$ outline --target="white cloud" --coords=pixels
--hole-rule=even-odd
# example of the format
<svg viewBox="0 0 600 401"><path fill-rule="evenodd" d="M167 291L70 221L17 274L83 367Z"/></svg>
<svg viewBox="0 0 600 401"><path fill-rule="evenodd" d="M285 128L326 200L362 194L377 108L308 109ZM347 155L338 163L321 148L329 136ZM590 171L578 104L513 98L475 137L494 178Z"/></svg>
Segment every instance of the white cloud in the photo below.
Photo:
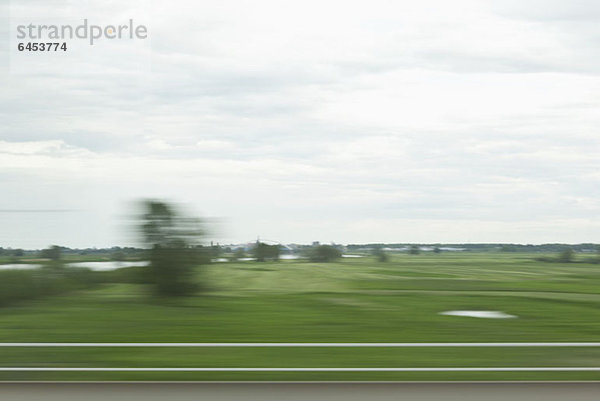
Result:
<svg viewBox="0 0 600 401"><path fill-rule="evenodd" d="M149 26L148 42L74 46L71 52L38 65L32 57L22 70L0 78L0 177L7 195L0 199L0 208L82 208L91 224L87 234L72 235L79 218L42 230L36 220L26 222L27 230L41 233L28 243L27 236L0 239L10 246L46 246L53 231L66 245L99 246L118 243L112 225L124 201L138 197L164 197L190 203L203 215L228 217L229 225L221 241L245 241L259 234L284 241L333 240L339 242L382 241L593 241L600 233L600 228L586 219L600 211L600 166L597 160L600 90L598 9L593 2L549 2L547 7L507 1L403 2L309 1L305 2L251 1L179 2L58 2L52 6L40 1L21 1L12 12L14 18L79 21L85 17L102 24L132 18ZM15 227L18 222L9 220L3 226Z"/></svg>

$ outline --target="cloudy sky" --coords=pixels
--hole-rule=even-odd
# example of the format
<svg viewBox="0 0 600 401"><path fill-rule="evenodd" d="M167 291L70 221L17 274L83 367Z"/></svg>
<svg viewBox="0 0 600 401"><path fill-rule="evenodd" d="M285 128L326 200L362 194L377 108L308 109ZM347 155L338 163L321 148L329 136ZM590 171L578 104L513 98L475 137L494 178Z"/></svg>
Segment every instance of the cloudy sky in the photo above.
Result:
<svg viewBox="0 0 600 401"><path fill-rule="evenodd" d="M0 17L8 49L0 53L0 238L0 246L35 248L58 244L75 247L123 245L133 240L127 232L134 199L163 198L183 204L188 213L211 219L212 238L223 243L246 242L259 237L288 243L318 241L344 243L381 242L600 242L600 3L594 0L464 1L241 1L119 1L13 0ZM81 40L69 41L69 51L61 54L17 53L16 24L80 24L84 18L98 25L126 23L130 19L149 28L148 40L101 41L93 46Z"/></svg>

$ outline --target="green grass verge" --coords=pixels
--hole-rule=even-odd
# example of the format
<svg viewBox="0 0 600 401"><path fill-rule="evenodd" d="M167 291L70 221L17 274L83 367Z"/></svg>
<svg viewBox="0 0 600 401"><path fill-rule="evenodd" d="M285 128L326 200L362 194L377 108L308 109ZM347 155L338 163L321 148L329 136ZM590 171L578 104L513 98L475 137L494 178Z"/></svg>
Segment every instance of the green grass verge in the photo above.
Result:
<svg viewBox="0 0 600 401"><path fill-rule="evenodd" d="M205 284L205 291L193 297L165 301L153 298L148 284L126 283L102 284L92 289L4 306L0 310L0 342L489 342L600 341L600 265L584 263L544 263L527 254L447 253L393 256L390 262L380 264L371 258L349 259L327 264L292 261L264 263L244 262L215 264L198 268L197 279ZM431 349L265 348L172 349L110 348L4 348L0 354L0 366L101 367L460 367L527 366L600 366L600 348L435 348ZM0 380L600 380L600 372L478 372L378 373L298 372L241 373L237 372L152 373L116 372L93 373L0 372ZM515 315L517 319L483 319L439 315L441 311L456 310L496 310ZM110 281L120 281L122 277L114 275Z"/></svg>

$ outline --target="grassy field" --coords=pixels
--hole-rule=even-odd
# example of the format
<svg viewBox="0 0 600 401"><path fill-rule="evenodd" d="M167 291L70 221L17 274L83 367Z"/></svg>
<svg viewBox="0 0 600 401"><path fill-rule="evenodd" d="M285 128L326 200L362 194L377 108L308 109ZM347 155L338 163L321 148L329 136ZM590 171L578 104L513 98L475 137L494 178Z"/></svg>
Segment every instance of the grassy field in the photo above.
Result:
<svg viewBox="0 0 600 401"><path fill-rule="evenodd" d="M206 289L197 296L167 302L153 299L147 286L140 284L107 284L88 290L5 306L0 309L0 342L567 342L600 341L600 265L583 263L542 263L534 260L537 255L514 253L444 253L440 254L394 255L388 263L380 263L369 257L344 259L336 263L317 264L299 261L218 263L198 268L198 277ZM1 348L0 366L43 367L525 367L600 366L600 348L72 348ZM0 372L0 380L600 380L599 372L216 372ZM486 319L439 315L447 310L495 310L518 316L512 319Z"/></svg>

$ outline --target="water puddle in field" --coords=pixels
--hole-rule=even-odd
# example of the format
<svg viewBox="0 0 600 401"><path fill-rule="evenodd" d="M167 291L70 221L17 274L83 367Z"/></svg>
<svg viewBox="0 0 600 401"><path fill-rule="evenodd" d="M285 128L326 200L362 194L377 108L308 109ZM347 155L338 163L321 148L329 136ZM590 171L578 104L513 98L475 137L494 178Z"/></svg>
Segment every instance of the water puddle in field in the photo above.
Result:
<svg viewBox="0 0 600 401"><path fill-rule="evenodd" d="M297 255L293 254L282 254L284 255L280 255L279 259L284 260L293 260L301 258Z"/></svg>
<svg viewBox="0 0 600 401"><path fill-rule="evenodd" d="M220 258L212 259L212 262L216 262L220 263L223 262L236 261L240 262L249 261L256 261L256 258L250 257L244 257L242 258L238 258L234 260L231 260L227 258ZM292 254L284 254L279 256L280 261L281 260L293 260L300 259L300 256Z"/></svg>
<svg viewBox="0 0 600 401"><path fill-rule="evenodd" d="M107 261L105 262L78 262L68 263L64 266L79 268L87 268L96 271L108 271L126 267L139 266L148 266L150 262L144 261L131 261L125 262ZM43 266L40 264L30 264L18 263L16 264L6 264L0 265L0 270L25 270L38 269Z"/></svg>
<svg viewBox="0 0 600 401"><path fill-rule="evenodd" d="M516 318L517 316L512 315L499 311L480 311L458 310L453 311L449 311L441 312L439 314L443 315L454 316L460 316L481 318L502 319L512 318Z"/></svg>
<svg viewBox="0 0 600 401"><path fill-rule="evenodd" d="M97 271L107 271L120 269L124 267L141 266L148 266L150 262L141 261L139 262L80 262L68 263L64 266L71 267L81 267ZM10 264L0 265L0 270L28 270L39 269L43 265L30 263L12 263Z"/></svg>
<svg viewBox="0 0 600 401"><path fill-rule="evenodd" d="M32 264L19 263L15 264L6 264L0 265L0 270L26 270L37 269L41 267L41 265L39 264Z"/></svg>
<svg viewBox="0 0 600 401"><path fill-rule="evenodd" d="M67 266L72 267L82 268L86 268L90 269L94 271L108 271L115 270L121 268L127 267L142 266L148 266L150 262L146 261L132 261L128 262L112 261L105 262L84 262L68 263Z"/></svg>

